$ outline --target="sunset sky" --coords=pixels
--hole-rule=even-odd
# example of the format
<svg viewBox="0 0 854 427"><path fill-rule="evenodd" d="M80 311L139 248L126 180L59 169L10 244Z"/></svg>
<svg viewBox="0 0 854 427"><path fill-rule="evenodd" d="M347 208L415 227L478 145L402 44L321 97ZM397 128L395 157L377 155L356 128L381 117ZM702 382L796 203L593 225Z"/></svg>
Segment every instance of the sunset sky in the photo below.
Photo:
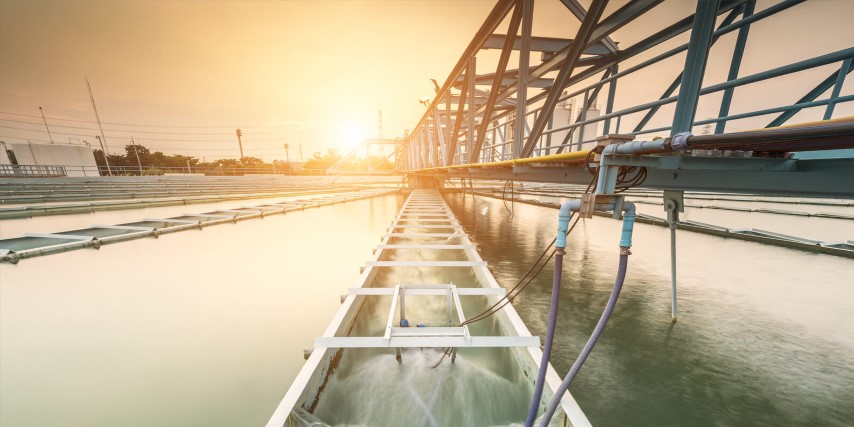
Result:
<svg viewBox="0 0 854 427"><path fill-rule="evenodd" d="M444 80L494 3L488 0L468 1L87 1L0 0L0 141L48 141L37 107L44 107L55 142L95 141L94 117L84 79L88 74L111 152L119 152L131 137L151 149L209 160L239 157L234 131L243 128L245 154L269 160L284 159L283 143L291 145L291 161L299 157L297 146L302 142L305 156L332 146L343 150L360 137L377 136L377 111L382 108L385 137L396 137L413 127L425 110L417 100L432 93L427 79ZM778 28L752 30L744 71L749 72L853 46L854 34L847 19L854 15L854 1L816 0L779 15ZM579 25L557 0L535 2L534 34L571 38ZM612 38L629 45L662 23L692 14L693 2L670 0L654 9L638 28L627 28ZM635 89L628 89L618 103L653 101L681 68L681 55L666 74L651 75ZM834 70L826 66L803 79L804 92ZM724 77L727 63L711 67L706 80ZM850 106L841 106L836 116L854 114ZM731 52L732 42L722 39L721 51ZM759 10L776 1L759 1ZM851 93L853 84L847 83L843 93ZM625 2L614 1L609 12ZM794 101L790 96L779 99L783 103ZM799 16L816 17L811 23Z"/></svg>

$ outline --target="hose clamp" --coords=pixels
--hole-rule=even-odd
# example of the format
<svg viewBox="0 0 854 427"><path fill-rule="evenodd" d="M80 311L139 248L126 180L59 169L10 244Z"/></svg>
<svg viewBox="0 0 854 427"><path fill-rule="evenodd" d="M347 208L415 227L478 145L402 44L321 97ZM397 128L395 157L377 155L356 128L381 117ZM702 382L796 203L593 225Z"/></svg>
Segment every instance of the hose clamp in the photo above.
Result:
<svg viewBox="0 0 854 427"><path fill-rule="evenodd" d="M682 151L688 149L688 139L694 135L690 132L682 132L673 136L670 141L671 147L674 151Z"/></svg>

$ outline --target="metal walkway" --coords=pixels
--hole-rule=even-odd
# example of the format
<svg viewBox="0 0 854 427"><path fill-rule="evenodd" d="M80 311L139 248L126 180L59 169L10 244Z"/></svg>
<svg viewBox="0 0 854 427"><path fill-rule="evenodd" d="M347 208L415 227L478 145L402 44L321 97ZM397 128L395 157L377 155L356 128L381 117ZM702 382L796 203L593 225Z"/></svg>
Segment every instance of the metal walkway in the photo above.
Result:
<svg viewBox="0 0 854 427"><path fill-rule="evenodd" d="M342 357L347 357L346 349L361 348L385 348L396 351L399 362L406 366L406 355L401 356L400 348L451 348L451 361L455 358L457 349L470 347L505 348L513 355L512 359L531 382L542 358L539 337L532 336L512 306L508 303L494 315L501 334L494 336L474 335L464 323L467 315L472 316L477 313L465 313L461 299L474 297L485 298L484 308L499 301L506 292L498 284L438 191L432 190L416 190L410 196L377 247L373 257L362 271L359 286L348 290L340 308L323 335L315 340L315 348L268 423L268 427L286 425L291 412L299 408L307 410L322 397L323 392ZM431 269L470 268L481 285L460 286L450 283L408 283L385 287L374 287L373 280L381 268ZM352 336L353 324L359 316L371 316L361 312L367 298L390 298L391 302L382 334L374 336ZM422 296L445 296L447 301L446 324L406 325L406 307L417 306ZM397 249L417 250L419 255L433 251L457 250L465 253L465 261L382 260ZM566 394L561 401L561 407L572 426L586 426L590 423L570 394ZM546 379L546 403L561 380L550 366ZM561 423L568 421L561 416Z"/></svg>
<svg viewBox="0 0 854 427"><path fill-rule="evenodd" d="M269 215L283 214L308 208L325 206L343 202L359 200L396 193L400 190L377 190L359 192L351 192L282 202L240 207L233 209L222 209L204 213L190 214L167 218L146 218L135 222L112 225L94 225L88 228L52 233L26 233L22 237L0 240L0 263L16 263L22 259L85 248L99 249L101 245L147 237L158 237L163 234L202 228L215 225L265 217Z"/></svg>

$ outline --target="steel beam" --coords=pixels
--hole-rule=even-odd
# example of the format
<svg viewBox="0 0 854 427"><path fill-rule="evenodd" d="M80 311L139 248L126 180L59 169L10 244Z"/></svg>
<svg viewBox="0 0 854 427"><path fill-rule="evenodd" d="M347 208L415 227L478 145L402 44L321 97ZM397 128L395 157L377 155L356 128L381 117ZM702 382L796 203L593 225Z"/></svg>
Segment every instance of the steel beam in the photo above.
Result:
<svg viewBox="0 0 854 427"><path fill-rule="evenodd" d="M541 52L552 53L559 52L573 43L573 39L566 39L547 37L532 37L531 40L530 50L536 52ZM503 49L505 41L507 40L507 35L501 34L492 34L486 41L481 49ZM589 55L603 55L613 52L605 46L605 43L601 42L587 47L583 53ZM512 41L511 50L521 50L521 37L515 35L517 33L511 30L506 33L512 34Z"/></svg>
<svg viewBox="0 0 854 427"><path fill-rule="evenodd" d="M843 71L851 68L852 62L852 58L847 58L842 64L837 74L837 78L830 96L823 119L824 120L831 120L834 108L845 80L846 74L848 74Z"/></svg>
<svg viewBox="0 0 854 427"><path fill-rule="evenodd" d="M477 159L477 153L479 153L487 133L487 128L490 122L493 111L496 98L499 92L500 86L509 61L510 55L513 49L514 40L522 20L523 10L526 8L521 4L517 4L512 15L499 59L484 113L483 113L481 125L471 152L469 152L469 162L474 163Z"/></svg>
<svg viewBox="0 0 854 427"><path fill-rule="evenodd" d="M663 156L630 156L614 155L609 158L610 165L642 166L647 168L647 178L638 188L661 190L674 190L708 192L723 192L765 195L781 195L811 197L854 198L854 188L850 184L854 179L854 159L811 159L807 160L766 158L701 157ZM592 177L584 166L515 166L517 167L452 169L442 173L444 177L454 179L465 178L495 180L506 180L587 185Z"/></svg>
<svg viewBox="0 0 854 427"><path fill-rule="evenodd" d="M684 75L684 71L680 71L668 88L663 93L658 100L666 99L670 97L680 85ZM636 133L641 131L658 111L661 106L654 106L643 117L636 126L632 132ZM732 23L741 11L741 7L733 9L724 19L720 25L719 29L724 27ZM713 46L722 35L716 33L712 38L710 46ZM728 80L732 80L736 77L733 77Z"/></svg>
<svg viewBox="0 0 854 427"><path fill-rule="evenodd" d="M533 0L520 0L522 3L522 14L521 49L519 53L519 68L518 76L514 131L512 143L512 158L518 158L521 151L525 133L525 126L527 118L527 82L530 63L530 46L532 33L533 17Z"/></svg>
<svg viewBox="0 0 854 427"><path fill-rule="evenodd" d="M746 25L739 29L735 47L734 48L727 80L733 80L737 78L746 45L748 35L750 26ZM729 114L734 88L729 88L724 90L718 117L725 117ZM753 13L755 9L755 0L749 0L745 3L742 18L750 17ZM721 121L717 123L714 133L719 134L725 132L726 121ZM712 43L714 44L714 37Z"/></svg>
<svg viewBox="0 0 854 427"><path fill-rule="evenodd" d="M575 62L580 56L583 49L588 43L595 28L607 4L607 0L594 0L575 38L578 43L571 45L566 57L552 87L549 91L542 109L544 113L539 116L532 127L527 140L519 155L514 155L514 158L521 157L530 157L544 129L551 111L555 108L563 90L575 67ZM522 97L520 92L517 99Z"/></svg>
<svg viewBox="0 0 854 427"><path fill-rule="evenodd" d="M854 71L854 67L850 62L846 70L844 61L843 64L840 68L840 70L833 73L809 92L797 101L795 104L799 104L811 102L815 100L819 96L831 88L839 77L839 73L844 71L846 75ZM801 108L788 110L770 122L766 127L767 128L777 127L783 125L792 117L796 114L801 111Z"/></svg>
<svg viewBox="0 0 854 427"><path fill-rule="evenodd" d="M671 130L671 136L681 132L691 131L698 104L714 29L715 20L717 16L720 0L704 0L697 3L682 80L680 84L681 88L676 103L676 109Z"/></svg>

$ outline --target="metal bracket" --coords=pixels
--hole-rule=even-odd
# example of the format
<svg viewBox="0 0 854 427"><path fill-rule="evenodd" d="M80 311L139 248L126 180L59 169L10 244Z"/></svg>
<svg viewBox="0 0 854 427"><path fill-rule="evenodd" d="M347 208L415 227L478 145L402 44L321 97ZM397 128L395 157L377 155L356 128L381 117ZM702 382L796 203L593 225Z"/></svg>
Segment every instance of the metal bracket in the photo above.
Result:
<svg viewBox="0 0 854 427"><path fill-rule="evenodd" d="M612 144L621 143L631 141L635 139L635 136L630 134L608 134L596 138L596 153L593 158L594 162L599 162L601 158L601 151L598 147L605 147Z"/></svg>
<svg viewBox="0 0 854 427"><path fill-rule="evenodd" d="M580 218L592 218L595 206L596 197L598 197L593 193L586 193L582 194L580 206L579 210L579 214Z"/></svg>
<svg viewBox="0 0 854 427"><path fill-rule="evenodd" d="M683 191L675 190L665 190L663 193L663 203L664 209L667 213L669 223L678 222L679 220L679 213L684 211Z"/></svg>

